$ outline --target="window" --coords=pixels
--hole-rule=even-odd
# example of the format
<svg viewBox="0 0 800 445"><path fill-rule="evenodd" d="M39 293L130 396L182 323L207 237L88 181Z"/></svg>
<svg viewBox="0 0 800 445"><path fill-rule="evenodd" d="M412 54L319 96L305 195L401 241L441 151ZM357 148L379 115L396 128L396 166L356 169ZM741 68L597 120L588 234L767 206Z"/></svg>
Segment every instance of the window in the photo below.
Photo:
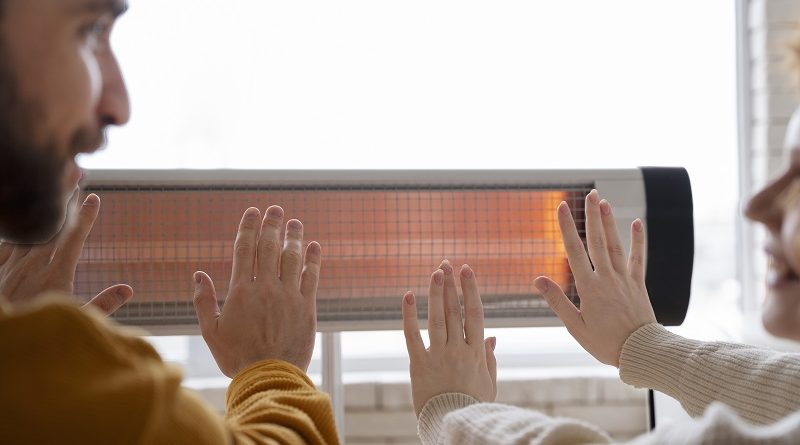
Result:
<svg viewBox="0 0 800 445"><path fill-rule="evenodd" d="M571 0L556 2L409 1L396 3L361 1L266 2L253 0L135 2L114 33L113 41L127 80L134 108L130 125L111 131L109 149L80 161L86 168L261 168L265 169L390 168L469 169L480 168L614 168L647 165L680 165L689 169L695 195L696 255L693 300L684 331L701 339L735 335L738 328L738 286L734 273L734 223L737 213L734 3L725 0L656 2ZM552 354L580 350L561 329L500 332L499 353L514 356L556 344ZM344 335L344 360L383 351L396 358L405 355L400 333Z"/></svg>

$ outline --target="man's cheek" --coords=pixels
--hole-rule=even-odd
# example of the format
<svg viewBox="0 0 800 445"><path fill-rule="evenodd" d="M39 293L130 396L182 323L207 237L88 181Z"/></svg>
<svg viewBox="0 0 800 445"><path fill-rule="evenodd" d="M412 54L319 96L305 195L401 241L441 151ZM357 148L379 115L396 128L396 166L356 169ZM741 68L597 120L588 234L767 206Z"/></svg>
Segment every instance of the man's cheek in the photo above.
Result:
<svg viewBox="0 0 800 445"><path fill-rule="evenodd" d="M96 53L87 47L81 51L81 58L87 86L88 101L93 110L97 105L102 92L103 85L102 76Z"/></svg>
<svg viewBox="0 0 800 445"><path fill-rule="evenodd" d="M50 84L56 88L51 89L50 95L46 98L48 110L55 113L57 117L50 130L56 132L60 142L69 145L70 139L78 129L86 127L96 127L96 118L95 114L102 90L102 78L95 54L87 48L73 49L69 62L63 65L57 78L50 78Z"/></svg>

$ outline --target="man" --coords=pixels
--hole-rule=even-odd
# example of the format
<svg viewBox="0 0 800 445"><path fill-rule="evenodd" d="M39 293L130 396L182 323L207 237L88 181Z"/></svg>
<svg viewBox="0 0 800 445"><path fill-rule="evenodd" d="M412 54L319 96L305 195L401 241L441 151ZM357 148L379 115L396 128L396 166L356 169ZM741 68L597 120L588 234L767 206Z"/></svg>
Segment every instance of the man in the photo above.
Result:
<svg viewBox="0 0 800 445"><path fill-rule="evenodd" d="M108 41L116 18L127 9L123 0L0 0L0 239L0 269L6 297L0 297L0 443L141 443L145 444L216 443L322 444L338 442L329 397L316 390L305 373L313 350L315 327L315 300L321 256L319 244L311 242L303 253L303 226L298 220L287 221L285 240L279 238L284 223L282 208L272 205L262 215L258 208L246 209L236 237L230 292L221 311L210 277L201 271L194 274L195 304L203 335L223 373L233 378L227 397L227 414L222 418L180 385L180 371L165 365L148 343L106 321L93 306L81 310L63 295L33 295L49 288L69 292L80 246L97 214L99 199L91 194L80 209L73 225L67 220L67 199L74 194L81 175L74 158L80 153L91 153L102 145L105 127L127 123L130 108L123 78ZM132 289L120 284L94 298L108 313L131 296ZM10 243L46 243L34 247Z"/></svg>
<svg viewBox="0 0 800 445"><path fill-rule="evenodd" d="M593 191L585 198L587 254L566 203L560 204L557 215L567 254L582 304L578 310L554 280L539 276L533 283L576 340L599 361L619 368L621 380L633 386L653 388L676 398L695 420L669 425L633 440L631 444L800 444L800 354L787 354L740 344L693 341L671 333L657 323L645 286L645 248L644 225L637 219L631 227L631 251L626 260L610 204ZM570 445L607 444L613 441L601 428L573 419L555 418L533 411L492 403L496 395L496 366L493 353L494 340L484 343L482 307L474 273L465 265L460 272L466 318L462 323L452 267L445 263L431 276L428 324L431 348L425 349L419 332L414 295L410 293L403 298L404 327L411 364L412 392L423 444L557 444ZM789 124L785 145L789 160L783 173L748 202L746 217L763 225L769 234L766 249L770 259L763 324L772 334L800 342L800 107ZM796 59L800 63L800 40L795 47Z"/></svg>

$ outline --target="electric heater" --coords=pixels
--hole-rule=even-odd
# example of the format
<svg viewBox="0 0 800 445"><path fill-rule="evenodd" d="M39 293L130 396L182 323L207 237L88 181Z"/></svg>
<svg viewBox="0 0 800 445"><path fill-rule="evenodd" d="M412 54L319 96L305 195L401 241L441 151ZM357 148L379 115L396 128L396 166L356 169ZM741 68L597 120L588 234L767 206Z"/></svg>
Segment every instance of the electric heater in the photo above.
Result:
<svg viewBox="0 0 800 445"><path fill-rule="evenodd" d="M445 257L456 267L467 262L477 272L488 327L548 326L560 324L532 283L537 275L548 275L560 284L577 305L579 300L565 255L556 218L556 208L562 200L569 204L581 235L585 239L584 197L593 187L612 203L626 251L629 245L629 224L639 216L645 223L648 244L647 285L659 322L672 325L682 323L688 303L693 260L692 198L688 174L678 167L610 170L337 171L145 170L96 170L87 172L85 191L99 194L103 206L85 247L76 275L75 294L88 298L111 284L128 283L135 289L135 298L113 315L119 323L138 326L154 334L198 333L197 322L192 304L193 272L202 269L213 278L222 306L227 292L235 233L243 211L250 205L264 210L272 203L283 206L287 219L298 218L305 224L305 243L315 240L322 244L323 258L318 297L318 327L323 331L401 329L401 295L412 289L418 297L422 320L426 317L426 297L430 274Z"/></svg>

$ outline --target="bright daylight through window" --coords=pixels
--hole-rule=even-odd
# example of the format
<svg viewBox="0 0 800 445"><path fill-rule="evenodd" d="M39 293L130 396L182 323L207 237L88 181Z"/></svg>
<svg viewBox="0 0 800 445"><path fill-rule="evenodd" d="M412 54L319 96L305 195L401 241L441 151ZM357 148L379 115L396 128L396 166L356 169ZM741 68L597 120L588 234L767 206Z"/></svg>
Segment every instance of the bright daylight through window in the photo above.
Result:
<svg viewBox="0 0 800 445"><path fill-rule="evenodd" d="M696 254L692 301L684 332L704 339L738 335L738 289L734 275L734 221L737 213L734 3L727 0L653 2L572 0L555 2L399 1L282 2L249 0L137 0L112 35L130 90L133 114L129 126L111 131L109 148L80 162L88 169L475 169L622 168L642 166L683 166L689 170L695 198ZM529 354L536 353L561 365L593 363L561 328L496 331L501 370L541 363ZM401 332L344 334L343 343L345 371L406 373L405 348ZM166 358L188 364L188 376L216 376L214 363L203 349L186 338L155 339ZM426 274L408 288L425 283ZM272 203L252 203L263 208Z"/></svg>

